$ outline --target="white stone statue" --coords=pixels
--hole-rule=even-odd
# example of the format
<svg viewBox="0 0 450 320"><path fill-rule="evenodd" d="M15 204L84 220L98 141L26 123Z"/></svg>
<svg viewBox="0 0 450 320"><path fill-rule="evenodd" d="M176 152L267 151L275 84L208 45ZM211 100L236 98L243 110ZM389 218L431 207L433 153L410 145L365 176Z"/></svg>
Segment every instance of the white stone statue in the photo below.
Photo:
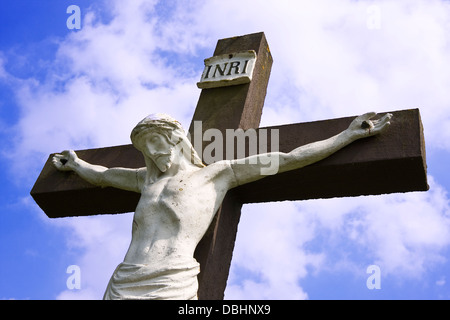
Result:
<svg viewBox="0 0 450 320"><path fill-rule="evenodd" d="M197 245L207 230L228 190L237 186L263 178L261 172L262 166L267 166L268 160L277 158L280 172L301 168L325 158L354 141L358 139L378 134L384 131L390 123L391 114L387 114L378 120L369 120L377 114L368 113L356 118L346 130L328 139L301 146L288 153L279 152L254 155L252 161L222 160L206 166L202 164L181 126L179 122L169 116L161 114L150 115L137 124L131 134L131 141L136 148L141 151L145 159L146 167L137 169L123 168L111 168L90 164L77 157L75 151L65 151L53 157L53 163L57 169L64 171L72 170L90 183L104 187L109 186L141 193L141 197L135 210L132 229L132 240L123 262L114 271L104 295L104 299L197 299L199 265L193 256Z"/></svg>

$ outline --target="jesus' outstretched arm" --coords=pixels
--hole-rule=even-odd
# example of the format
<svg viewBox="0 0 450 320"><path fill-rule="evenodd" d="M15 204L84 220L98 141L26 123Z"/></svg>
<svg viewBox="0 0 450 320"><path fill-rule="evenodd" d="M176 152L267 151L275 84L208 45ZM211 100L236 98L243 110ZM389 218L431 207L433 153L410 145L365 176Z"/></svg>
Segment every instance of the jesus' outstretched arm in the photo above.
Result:
<svg viewBox="0 0 450 320"><path fill-rule="evenodd" d="M85 180L94 185L105 187L113 187L129 191L140 192L141 188L140 178L142 170L138 169L122 168L107 168L103 166L91 164L79 158L73 150L67 150L55 155L52 160L53 164L58 170L65 171L74 171Z"/></svg>
<svg viewBox="0 0 450 320"><path fill-rule="evenodd" d="M288 153L277 152L262 154L251 156L245 159L233 160L231 164L236 180L237 185L245 184L260 179L264 177L264 170L270 162L276 161L277 167L277 173L298 169L319 161L331 155L354 141L382 133L389 126L392 115L388 113L378 120L371 120L377 113L371 112L360 116L353 120L349 127L340 133L328 139L308 144L297 148Z"/></svg>

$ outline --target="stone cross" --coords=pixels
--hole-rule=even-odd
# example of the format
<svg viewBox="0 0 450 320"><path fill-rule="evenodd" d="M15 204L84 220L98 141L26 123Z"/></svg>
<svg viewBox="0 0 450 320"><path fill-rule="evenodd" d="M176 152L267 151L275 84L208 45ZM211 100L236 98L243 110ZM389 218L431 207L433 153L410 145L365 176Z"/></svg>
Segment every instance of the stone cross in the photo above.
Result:
<svg viewBox="0 0 450 320"><path fill-rule="evenodd" d="M223 299L242 206L247 203L385 194L390 193L428 190L423 130L418 108L393 112L392 124L386 133L355 142L322 161L297 170L268 176L263 179L231 189L227 194L210 227L196 249L195 256L200 266L198 299ZM218 41L213 58L207 59L205 69L198 85L202 89L189 131L193 132L196 121L201 121L203 131L214 128L224 133L228 129L279 130L279 151L288 152L301 145L328 138L346 129L354 117L285 125L258 129L272 65L272 57L264 33L257 33L243 36L224 39ZM107 187L103 188L92 185L78 177L75 173L58 171L52 164L53 153L46 163L31 192L32 197L50 218L133 212L141 194ZM142 154L131 145L77 151L79 157L91 163L109 167L139 168L145 166ZM220 64L227 56L231 61L227 64ZM271 144L268 138L267 147L269 152Z"/></svg>

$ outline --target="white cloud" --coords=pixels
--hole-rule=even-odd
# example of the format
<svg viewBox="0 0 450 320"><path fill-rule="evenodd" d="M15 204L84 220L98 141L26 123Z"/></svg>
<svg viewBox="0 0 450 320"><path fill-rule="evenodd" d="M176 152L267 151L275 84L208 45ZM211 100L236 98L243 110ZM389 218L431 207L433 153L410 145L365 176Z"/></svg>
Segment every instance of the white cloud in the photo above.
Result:
<svg viewBox="0 0 450 320"><path fill-rule="evenodd" d="M325 259L323 254L311 253L304 249L304 245L315 236L315 222L310 220L307 215L300 214L293 203L284 202L279 204L269 203L262 205L247 205L243 211L239 228L236 247L233 256L233 265L226 292L225 299L306 299L307 295L298 284L299 280L308 274L307 268L319 268ZM256 279L240 279L242 273L252 275Z"/></svg>
<svg viewBox="0 0 450 320"><path fill-rule="evenodd" d="M354 198L348 199L333 199L325 201L315 201L299 205L300 213L305 211L313 214L320 221L321 231L330 232L327 237L331 239L341 239L342 244L349 243L358 246L379 265L383 268L384 274L393 274L398 276L419 277L430 267L437 263L443 263L445 259L441 252L450 244L450 210L448 196L445 190L429 176L430 191L425 192Z"/></svg>
<svg viewBox="0 0 450 320"><path fill-rule="evenodd" d="M163 16L154 16L162 10L154 1L113 2L107 2L113 19L103 24L94 11L86 16L82 30L62 39L54 63L45 79L14 79L22 117L14 129L18 139L12 153L15 171L29 172L30 157L37 173L49 153L68 148L87 148L128 143L129 130L142 118L150 113L163 111L171 114L188 127L199 93L195 86L204 56L197 57L198 51L213 47L218 38L265 31L274 57L274 62L262 123L268 125L352 115L372 110L381 111L420 107L425 129L427 147L450 149L450 109L447 105L450 82L449 41L450 15L449 4L442 1L313 1L266 1L256 4L250 1L193 1L187 6L172 1ZM327 262L332 254L340 268L353 269L360 261L344 260L343 250L351 243L381 266L383 271L393 275L420 276L435 264L444 261L441 251L449 245L448 197L443 187L431 179L432 189L428 193L262 205L244 209L254 218L242 218L227 297L307 299L308 295L298 283L313 272L333 269ZM67 227L71 230L70 245L75 238L84 252L79 261L86 283L85 291L61 293L60 298L81 296L98 298L129 240L129 225L118 216L68 220ZM367 7L375 4L381 8L381 29L367 29ZM9 61L0 55L0 77L13 77L2 68ZM307 249L320 236L325 245ZM252 277L242 280L240 271L248 272Z"/></svg>
<svg viewBox="0 0 450 320"><path fill-rule="evenodd" d="M84 289L80 290L66 290L60 293L56 298L56 300L98 300L100 299L98 293L93 291L92 289Z"/></svg>

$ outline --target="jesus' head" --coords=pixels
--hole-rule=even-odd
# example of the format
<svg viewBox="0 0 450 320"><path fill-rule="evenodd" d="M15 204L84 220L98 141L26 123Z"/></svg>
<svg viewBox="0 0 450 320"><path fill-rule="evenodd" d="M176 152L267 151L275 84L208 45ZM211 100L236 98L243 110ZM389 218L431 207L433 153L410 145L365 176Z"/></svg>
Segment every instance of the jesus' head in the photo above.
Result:
<svg viewBox="0 0 450 320"><path fill-rule="evenodd" d="M179 157L183 157L191 163L199 167L204 167L203 163L187 137L180 123L169 115L163 114L151 114L139 122L132 131L130 137L133 145L147 157L151 159L156 167L161 172L165 172L171 167L173 163L179 160Z"/></svg>

